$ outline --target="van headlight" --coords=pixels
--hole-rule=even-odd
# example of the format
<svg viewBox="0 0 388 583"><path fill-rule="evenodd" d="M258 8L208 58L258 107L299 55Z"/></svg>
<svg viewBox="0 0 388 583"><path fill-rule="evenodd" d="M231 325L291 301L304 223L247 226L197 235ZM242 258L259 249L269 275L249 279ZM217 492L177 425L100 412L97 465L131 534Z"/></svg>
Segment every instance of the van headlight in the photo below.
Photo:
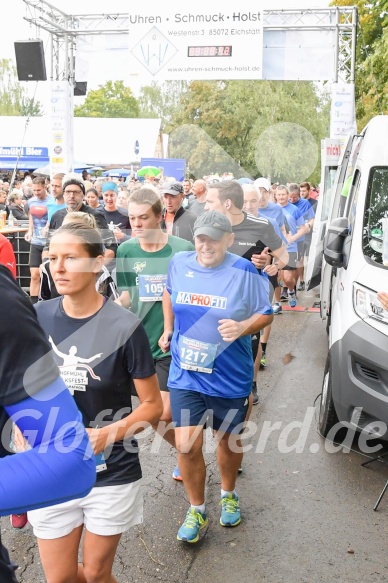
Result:
<svg viewBox="0 0 388 583"><path fill-rule="evenodd" d="M388 324L388 312L383 307L377 297L377 293L354 282L353 287L353 302L354 310L361 319L364 319L368 317Z"/></svg>

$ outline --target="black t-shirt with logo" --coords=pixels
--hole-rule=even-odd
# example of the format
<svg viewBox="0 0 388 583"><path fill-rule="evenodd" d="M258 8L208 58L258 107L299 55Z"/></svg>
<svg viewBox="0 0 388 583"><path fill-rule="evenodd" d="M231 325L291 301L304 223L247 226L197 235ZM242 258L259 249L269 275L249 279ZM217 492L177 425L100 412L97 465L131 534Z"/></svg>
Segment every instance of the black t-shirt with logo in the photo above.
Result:
<svg viewBox="0 0 388 583"><path fill-rule="evenodd" d="M124 418L132 411L131 392L131 379L144 378L154 375L155 370L148 342L142 323L132 314L109 299L96 314L87 318L77 319L68 316L63 309L63 298L55 298L35 305L38 319L47 336L51 341L54 353L62 378L72 394L81 413L86 427L102 427ZM96 486L119 485L133 482L141 478L141 471L138 455L137 440L129 437L125 442L119 441L105 451L106 469L98 471Z"/></svg>
<svg viewBox="0 0 388 583"><path fill-rule="evenodd" d="M282 246L283 243L281 239L276 233L272 224L265 217L256 217L250 214L244 213L244 219L240 224L232 226L233 233L235 234L233 245L227 249L229 252L234 253L249 260L251 260L253 254L260 254L267 246L270 250L275 250Z"/></svg>
<svg viewBox="0 0 388 583"><path fill-rule="evenodd" d="M123 231L129 231L131 227L130 228L130 223L128 213L125 209L122 209L113 211L109 211L105 208L103 208L99 211L102 213L106 220L109 228L111 223L115 226L119 228Z"/></svg>

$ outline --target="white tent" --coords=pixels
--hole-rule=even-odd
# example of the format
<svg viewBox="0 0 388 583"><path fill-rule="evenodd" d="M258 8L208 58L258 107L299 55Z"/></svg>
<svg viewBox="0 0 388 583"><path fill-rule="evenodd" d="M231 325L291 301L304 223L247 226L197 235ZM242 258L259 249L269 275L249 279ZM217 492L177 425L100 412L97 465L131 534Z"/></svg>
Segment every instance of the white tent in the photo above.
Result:
<svg viewBox="0 0 388 583"><path fill-rule="evenodd" d="M163 157L163 149L160 119L120 118L88 118L74 117L74 159L93 165L115 165L119 166L131 164L134 160L144 157ZM31 117L26 127L26 118L15 116L0 116L0 148L20 148L21 146L35 148L50 148L51 122L51 117ZM139 144L139 153L135 155L134 149L136 140Z"/></svg>

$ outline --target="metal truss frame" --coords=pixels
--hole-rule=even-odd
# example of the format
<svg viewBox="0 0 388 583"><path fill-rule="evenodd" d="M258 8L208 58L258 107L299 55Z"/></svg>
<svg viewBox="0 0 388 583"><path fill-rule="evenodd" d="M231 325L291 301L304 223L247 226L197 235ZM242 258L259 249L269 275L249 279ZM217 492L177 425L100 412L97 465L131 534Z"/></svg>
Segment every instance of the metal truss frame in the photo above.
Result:
<svg viewBox="0 0 388 583"><path fill-rule="evenodd" d="M45 0L23 0L26 6L27 13L24 19L31 24L48 32L50 36L51 46L51 63L50 76L52 80L63 80L68 79L71 84L75 84L74 63L74 58L77 35L122 34L128 33L129 27L129 14L104 14L68 15L50 4ZM289 9L264 11L264 30L293 30L297 31L320 30L328 30L335 31L335 65L333 73L333 82L355 83L355 72L357 29L358 16L356 7L330 7L325 9L315 9L299 10Z"/></svg>

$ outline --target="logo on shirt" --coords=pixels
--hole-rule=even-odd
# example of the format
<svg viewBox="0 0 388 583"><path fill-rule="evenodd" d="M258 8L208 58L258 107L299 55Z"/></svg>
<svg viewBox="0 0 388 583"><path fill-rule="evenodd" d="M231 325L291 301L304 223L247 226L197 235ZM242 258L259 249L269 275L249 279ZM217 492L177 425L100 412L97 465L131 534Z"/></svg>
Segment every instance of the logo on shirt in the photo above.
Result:
<svg viewBox="0 0 388 583"><path fill-rule="evenodd" d="M71 346L68 354L64 353L59 350L50 336L49 341L55 354L59 357L63 359L63 365L59 366L60 374L71 394L73 395L75 390L81 391L85 391L89 381L88 374L95 380L101 381L101 378L95 374L93 370L88 364L93 361L101 357L103 353L99 353L89 358L83 358L77 355L77 346Z"/></svg>
<svg viewBox="0 0 388 583"><path fill-rule="evenodd" d="M227 303L227 297L222 297L210 295L189 293L185 292L178 292L176 302L178 304L182 304L200 306L222 309L226 309Z"/></svg>
<svg viewBox="0 0 388 583"><path fill-rule="evenodd" d="M146 266L146 262L136 262L134 265L134 270L136 273L137 274L141 272Z"/></svg>
<svg viewBox="0 0 388 583"><path fill-rule="evenodd" d="M187 277L193 278L194 277L194 273L192 271L188 271L185 275Z"/></svg>

